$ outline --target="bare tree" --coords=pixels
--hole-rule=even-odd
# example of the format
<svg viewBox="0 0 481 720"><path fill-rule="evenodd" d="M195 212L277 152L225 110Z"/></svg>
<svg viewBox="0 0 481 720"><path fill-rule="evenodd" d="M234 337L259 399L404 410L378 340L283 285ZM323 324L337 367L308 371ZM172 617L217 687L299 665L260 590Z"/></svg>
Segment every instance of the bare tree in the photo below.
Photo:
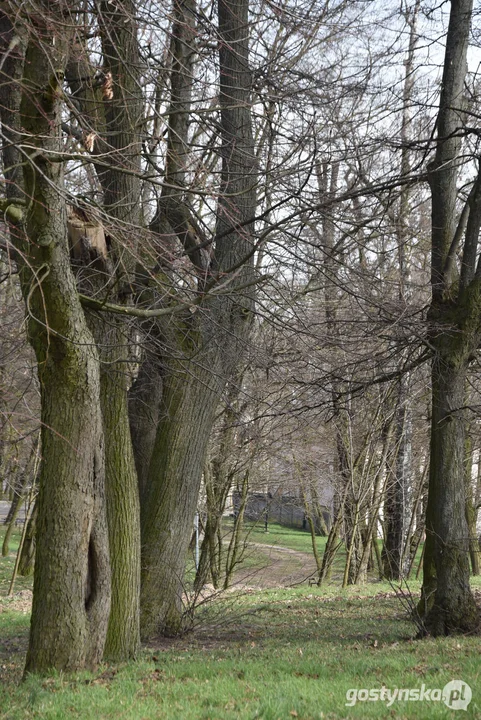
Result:
<svg viewBox="0 0 481 720"><path fill-rule="evenodd" d="M419 607L428 630L436 636L475 629L478 622L478 613L469 585L469 538L465 515L465 410L466 377L469 365L481 339L481 316L478 298L481 275L481 264L477 262L478 240L481 222L479 207L481 176L475 177L461 213L457 213L458 187L464 126L466 64L472 9L471 0L454 0L451 5L440 101L436 125L437 132L435 157L429 166L429 179L432 196L432 265L431 270L432 300L429 313L429 342L433 350L432 371L432 405L429 488L426 522L426 545L424 557L423 593ZM459 269L456 262L458 251L462 254Z"/></svg>

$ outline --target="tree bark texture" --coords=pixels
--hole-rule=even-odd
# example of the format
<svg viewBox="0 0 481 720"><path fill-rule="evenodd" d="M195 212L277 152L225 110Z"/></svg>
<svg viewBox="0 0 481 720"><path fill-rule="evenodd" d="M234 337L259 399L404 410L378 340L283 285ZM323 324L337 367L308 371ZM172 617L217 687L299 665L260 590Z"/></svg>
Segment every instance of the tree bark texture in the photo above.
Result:
<svg viewBox="0 0 481 720"><path fill-rule="evenodd" d="M162 382L161 367L151 352L142 361L138 374L129 391L128 403L129 407L129 422L138 481L140 499L141 505L147 484L149 467L154 447L162 397Z"/></svg>
<svg viewBox="0 0 481 720"><path fill-rule="evenodd" d="M105 652L105 657L112 660L126 660L136 657L140 644L140 509L138 484L129 425L127 387L129 379L124 365L119 360L119 355L127 356L124 337L118 322L112 319L110 328L104 327L102 333L101 400L102 416L105 439L106 491L112 583L112 598Z"/></svg>
<svg viewBox="0 0 481 720"><path fill-rule="evenodd" d="M431 457L430 462L429 489L426 522L426 532L429 539L430 560L434 559L436 585L431 588L424 586L425 595L430 590L434 596L427 598L429 610L425 622L431 633L437 635L448 634L454 631L470 631L477 623L477 611L469 586L469 535L465 515L464 471L464 448L465 417L462 410L465 394L466 366L451 367L442 359L436 359L433 364Z"/></svg>
<svg viewBox="0 0 481 720"><path fill-rule="evenodd" d="M192 531L202 473L217 406L226 383L233 375L244 350L250 329L250 319L253 306L253 287L236 292L236 288L254 280L253 257L252 220L255 214L257 179L251 117L251 75L248 63L248 1L234 2L219 1L219 28L222 182L218 205L214 252L209 272L213 279L219 280L230 272L236 272L229 295L208 297L192 318L183 318L176 332L176 358L167 359L164 366L163 407L149 473L146 499L142 515L142 559L141 630L144 638L159 632L167 634L178 632L181 624L181 606L185 557ZM202 288L203 253L188 251L199 273L199 283ZM190 241L181 233L177 233L188 250Z"/></svg>
<svg viewBox="0 0 481 720"><path fill-rule="evenodd" d="M71 670L95 666L102 658L110 606L110 572L104 498L103 434L100 407L100 385L98 356L79 301L74 277L71 271L66 236L66 209L62 194L63 178L62 163L49 163L43 153L61 151L60 91L68 43L63 18L51 14L49 5L44 19L40 19L27 46L22 84L21 118L24 130L28 135L28 161L24 167L24 187L29 204L25 219L26 243L19 240L26 262L21 268L21 281L29 318L29 338L36 353L41 390L42 460L39 485L36 566L31 626L26 672L44 672L51 669Z"/></svg>
<svg viewBox="0 0 481 720"><path fill-rule="evenodd" d="M175 634L181 630L183 582L185 559L191 535L204 462L220 391L208 368L201 374L197 371L194 376L188 368L171 374L164 381L162 412L151 462L147 497L142 506L142 572L141 595L141 632L145 639L157 633Z"/></svg>
<svg viewBox="0 0 481 720"><path fill-rule="evenodd" d="M478 240L481 221L480 208L481 174L475 179L463 212L458 216L456 209L457 189L462 142L460 130L463 126L463 94L466 71L466 59L472 11L472 0L452 0L437 126L436 155L428 170L432 197L432 301L428 317L430 324L430 341L434 355L432 363L432 407L429 486L426 520L426 537L422 597L418 607L427 631L435 635L472 631L478 624L478 615L469 584L469 539L465 513L464 467L465 463L465 385L468 366L479 344L481 335L480 266L476 262ZM462 241L459 285L456 276L456 256Z"/></svg>
<svg viewBox="0 0 481 720"><path fill-rule="evenodd" d="M127 660L137 656L140 644L139 613L140 591L140 507L137 477L128 418L129 358L129 325L122 319L115 317L103 323L103 319L95 323L101 366L101 404L105 441L106 493L112 584L112 601L104 656L111 660ZM116 302L128 303L132 292L132 281L137 249L138 228L140 219L140 181L136 173L140 172L140 138L142 111L139 56L135 4L129 0L116 3L101 2L98 15L105 69L112 78L112 96L104 95L104 109L105 123L103 140L109 149L109 167L98 174L104 191L104 207L109 216L112 264L115 268Z"/></svg>

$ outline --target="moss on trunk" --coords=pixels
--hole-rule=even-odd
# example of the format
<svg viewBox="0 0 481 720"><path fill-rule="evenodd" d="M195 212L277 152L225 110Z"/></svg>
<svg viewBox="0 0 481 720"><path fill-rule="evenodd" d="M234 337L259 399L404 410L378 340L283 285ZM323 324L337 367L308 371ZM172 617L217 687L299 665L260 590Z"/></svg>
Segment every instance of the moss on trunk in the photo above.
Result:
<svg viewBox="0 0 481 720"><path fill-rule="evenodd" d="M63 16L55 16L55 9L47 5L41 44L36 34L32 35L27 47L22 84L21 120L24 130L29 136L29 160L24 166L24 189L30 201L25 220L25 237L18 240L26 262L19 267L22 288L29 314L28 336L36 353L41 390L42 460L39 484L36 561L30 637L25 672L45 672L51 669L74 670L95 666L102 658L110 605L110 572L104 498L104 463L98 355L80 304L68 254L62 164L46 162L43 152L61 152L61 85L68 45Z"/></svg>

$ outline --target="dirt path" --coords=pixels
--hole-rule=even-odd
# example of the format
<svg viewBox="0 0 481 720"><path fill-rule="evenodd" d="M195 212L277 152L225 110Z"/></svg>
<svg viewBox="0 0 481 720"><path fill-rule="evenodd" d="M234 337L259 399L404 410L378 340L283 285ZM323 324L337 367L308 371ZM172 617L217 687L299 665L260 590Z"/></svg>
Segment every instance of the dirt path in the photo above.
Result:
<svg viewBox="0 0 481 720"><path fill-rule="evenodd" d="M244 560L248 567L241 567L235 575L235 582L246 584L261 588L293 586L304 583L316 572L315 560L312 554L281 546L249 542L245 551Z"/></svg>

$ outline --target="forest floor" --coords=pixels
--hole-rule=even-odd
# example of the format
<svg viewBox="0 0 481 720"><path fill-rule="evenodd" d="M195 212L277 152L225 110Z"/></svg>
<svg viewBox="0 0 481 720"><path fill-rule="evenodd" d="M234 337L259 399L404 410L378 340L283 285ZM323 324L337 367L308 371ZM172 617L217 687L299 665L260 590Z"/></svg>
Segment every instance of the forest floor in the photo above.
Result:
<svg viewBox="0 0 481 720"><path fill-rule="evenodd" d="M249 539L246 576L238 575L238 585L226 593L207 595L196 611L194 629L178 639L159 639L144 647L138 662L113 665L103 664L96 673L56 674L47 678L30 677L20 683L27 644L31 591L31 579L19 579L12 597L6 597L14 557L15 543L8 558L0 558L0 720L63 720L68 717L83 720L225 720L262 718L266 720L370 718L454 718L457 712L442 701L442 689L454 679L469 684L473 696L464 718L481 718L481 665L479 661L480 637L463 637L415 640L417 628L410 619L409 608L418 594L419 582L402 591L380 582L341 590L338 582L321 589L300 581L316 564L302 548L306 536L282 537L282 532L265 535L264 545L254 531ZM394 696L395 688L414 692L410 700ZM299 579L299 584L289 588L279 587L282 581ZM478 592L481 584L476 578L472 583Z"/></svg>

